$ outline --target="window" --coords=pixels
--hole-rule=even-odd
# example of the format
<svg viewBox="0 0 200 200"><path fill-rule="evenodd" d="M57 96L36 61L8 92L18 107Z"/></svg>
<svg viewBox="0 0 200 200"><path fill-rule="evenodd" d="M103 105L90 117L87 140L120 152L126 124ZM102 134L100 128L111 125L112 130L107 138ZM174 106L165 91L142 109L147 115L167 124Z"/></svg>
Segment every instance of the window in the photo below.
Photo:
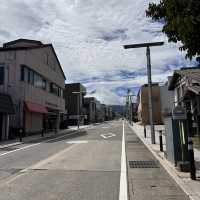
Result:
<svg viewBox="0 0 200 200"><path fill-rule="evenodd" d="M51 93L56 95L57 96L62 97L63 96L63 92L62 89L53 83L51 83L50 86L50 91Z"/></svg>
<svg viewBox="0 0 200 200"><path fill-rule="evenodd" d="M29 69L29 81L28 82L33 85L34 85L34 72L33 71Z"/></svg>
<svg viewBox="0 0 200 200"><path fill-rule="evenodd" d="M26 66L22 65L21 68L21 81L27 82L28 84L29 80L29 70Z"/></svg>
<svg viewBox="0 0 200 200"><path fill-rule="evenodd" d="M39 74L35 73L34 74L34 86L35 86L42 89L43 87L43 80L41 76Z"/></svg>
<svg viewBox="0 0 200 200"><path fill-rule="evenodd" d="M21 66L21 76L20 80L23 81L24 81L24 66Z"/></svg>
<svg viewBox="0 0 200 200"><path fill-rule="evenodd" d="M4 77L5 75L4 72L5 74L4 70L4 66L0 66L0 85L3 85L4 83Z"/></svg>
<svg viewBox="0 0 200 200"><path fill-rule="evenodd" d="M44 78L42 81L42 89L46 90L47 86L47 82Z"/></svg>

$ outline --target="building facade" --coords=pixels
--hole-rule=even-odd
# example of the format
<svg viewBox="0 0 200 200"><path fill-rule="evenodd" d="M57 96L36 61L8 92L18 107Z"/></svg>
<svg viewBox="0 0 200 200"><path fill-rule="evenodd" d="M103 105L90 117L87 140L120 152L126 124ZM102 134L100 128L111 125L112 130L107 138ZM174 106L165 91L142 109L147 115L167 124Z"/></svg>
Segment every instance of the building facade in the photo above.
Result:
<svg viewBox="0 0 200 200"><path fill-rule="evenodd" d="M175 70L172 77L171 82L170 80L168 89L174 91L174 106L180 105L186 109L187 113L188 134L193 140L195 146L199 148L200 148L200 68L196 67L192 68L183 68L179 70Z"/></svg>
<svg viewBox="0 0 200 200"><path fill-rule="evenodd" d="M86 88L80 83L72 83L70 84L65 84L64 96L65 100L65 107L67 111L68 117L68 121L69 125L76 125L77 123L77 119L79 116L79 122L80 124L84 124L84 121L86 113L84 106L84 97L86 94Z"/></svg>
<svg viewBox="0 0 200 200"><path fill-rule="evenodd" d="M43 44L42 42L33 40L20 39L13 41L4 44L2 48L0 48L0 63L2 68L4 68L4 83L0 85L0 91L9 94L12 98L15 110L15 115L12 116L10 120L10 127L14 129L18 127L23 128L25 135L38 132L44 129L59 129L60 116L65 110L65 102L63 98L63 91L65 87L65 76L52 44Z"/></svg>
<svg viewBox="0 0 200 200"><path fill-rule="evenodd" d="M146 84L142 86L139 91L137 97L138 111L137 109L138 115L138 120L142 122L142 124L150 124L149 113L149 109L148 90L148 85ZM153 84L152 85L152 98L153 116L154 124L162 124L161 110L161 106L160 89L159 84L155 83Z"/></svg>

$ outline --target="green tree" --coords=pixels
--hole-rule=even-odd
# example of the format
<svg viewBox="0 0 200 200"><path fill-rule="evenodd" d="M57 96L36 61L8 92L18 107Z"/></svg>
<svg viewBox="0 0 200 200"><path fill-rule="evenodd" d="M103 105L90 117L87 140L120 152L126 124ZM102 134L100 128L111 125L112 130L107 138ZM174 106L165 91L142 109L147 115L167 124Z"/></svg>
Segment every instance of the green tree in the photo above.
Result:
<svg viewBox="0 0 200 200"><path fill-rule="evenodd" d="M153 21L162 21L164 24L162 31L164 33L167 35L169 42L175 42L181 41L182 45L180 48L181 51L186 51L186 58L192 59L192 57L196 56L199 63L200 61L200 0L160 0L160 3L156 4L157 3L149 3L149 6L146 12L147 17L151 17Z"/></svg>

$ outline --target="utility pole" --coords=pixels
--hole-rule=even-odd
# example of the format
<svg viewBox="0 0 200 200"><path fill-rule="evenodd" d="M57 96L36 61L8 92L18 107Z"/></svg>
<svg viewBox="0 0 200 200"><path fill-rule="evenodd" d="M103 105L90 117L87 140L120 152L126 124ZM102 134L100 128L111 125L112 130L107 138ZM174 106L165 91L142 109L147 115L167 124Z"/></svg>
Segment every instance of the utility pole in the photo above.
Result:
<svg viewBox="0 0 200 200"><path fill-rule="evenodd" d="M134 95L131 95L130 89L127 90L127 95L125 96L126 98L126 112L127 120L128 118L130 125L132 122L132 110L133 112L132 107L132 97L136 95L132 94Z"/></svg>
<svg viewBox="0 0 200 200"><path fill-rule="evenodd" d="M82 92L72 92L72 93L77 95L77 126L78 130L80 126L80 117L79 119L80 115L80 96Z"/></svg>
<svg viewBox="0 0 200 200"><path fill-rule="evenodd" d="M155 131L154 127L153 112L152 94L152 87L151 70L151 66L150 51L150 47L155 46L160 46L164 45L164 42L154 42L152 43L143 43L137 44L123 45L124 49L137 48L146 48L147 64L148 83L148 88L149 88L148 92L149 102L149 116L151 128L151 140L152 144L155 144Z"/></svg>

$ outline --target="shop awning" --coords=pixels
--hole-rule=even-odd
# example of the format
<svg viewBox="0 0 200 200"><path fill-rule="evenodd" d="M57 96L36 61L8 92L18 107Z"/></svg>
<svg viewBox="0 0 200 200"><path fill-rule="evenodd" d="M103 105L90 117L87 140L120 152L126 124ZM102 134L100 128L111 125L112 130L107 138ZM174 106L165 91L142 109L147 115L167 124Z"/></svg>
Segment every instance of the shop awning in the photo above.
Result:
<svg viewBox="0 0 200 200"><path fill-rule="evenodd" d="M10 95L4 93L0 93L0 113L6 114L10 115L8 114L14 114L15 112L13 103L11 98Z"/></svg>
<svg viewBox="0 0 200 200"><path fill-rule="evenodd" d="M46 107L41 105L29 102L25 102L26 109L30 112L41 113L45 113L43 114L48 113L48 111Z"/></svg>

